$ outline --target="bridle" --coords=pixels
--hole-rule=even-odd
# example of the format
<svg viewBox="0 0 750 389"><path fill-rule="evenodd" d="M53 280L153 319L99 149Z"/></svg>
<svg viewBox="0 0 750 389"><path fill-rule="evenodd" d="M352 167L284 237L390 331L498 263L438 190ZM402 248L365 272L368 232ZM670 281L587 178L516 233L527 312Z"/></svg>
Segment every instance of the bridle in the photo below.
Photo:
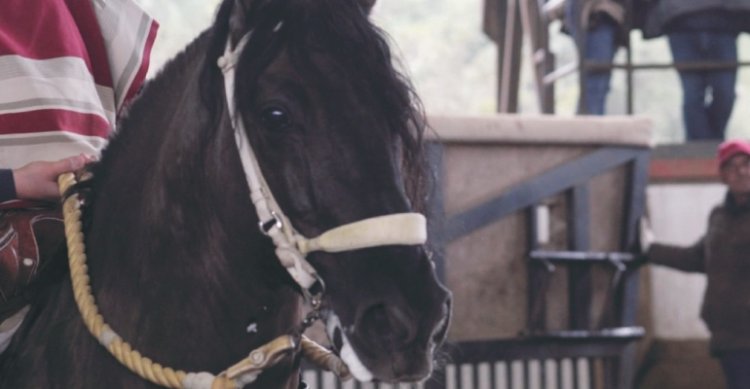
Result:
<svg viewBox="0 0 750 389"><path fill-rule="evenodd" d="M306 294L314 297L324 291L324 285L314 268L306 259L307 254L317 251L333 253L389 245L420 245L426 243L426 218L420 213L400 213L374 217L343 225L327 231L313 239L307 238L297 231L282 210L265 180L247 134L244 123L237 115L234 99L235 70L240 54L251 37L251 32L245 35L233 50L228 42L224 55L217 61L223 72L228 112L235 132L235 138L250 191L250 196L258 217L260 231L271 238L276 248L276 254L280 262ZM282 22L275 29L281 29Z"/></svg>
<svg viewBox="0 0 750 389"><path fill-rule="evenodd" d="M304 354L315 363L346 378L349 374L345 364L334 354L301 335L305 329L320 318L321 301L325 292L325 285L313 266L306 259L307 254L318 251L333 253L389 245L420 245L426 242L426 220L420 213L399 213L370 218L336 227L311 240L297 231L279 206L265 180L250 142L243 122L236 113L234 97L235 69L240 54L249 40L252 33L247 33L233 50L229 40L224 54L217 62L224 75L227 106L239 153L250 191L250 196L258 217L260 230L273 241L277 258L301 289L305 298L312 308L295 333L281 336L253 350L247 357L218 375L205 372L189 373L162 366L143 356L126 342L107 324L99 313L92 294L87 271L84 240L81 225L81 202L76 194L66 197L63 206L70 271L74 297L84 323L93 336L122 364L139 376L153 383L170 388L195 389L235 389L254 382L264 370L278 363L290 352L301 348ZM65 195L76 182L75 174L69 173L59 177L61 194ZM280 22L275 31L283 26Z"/></svg>

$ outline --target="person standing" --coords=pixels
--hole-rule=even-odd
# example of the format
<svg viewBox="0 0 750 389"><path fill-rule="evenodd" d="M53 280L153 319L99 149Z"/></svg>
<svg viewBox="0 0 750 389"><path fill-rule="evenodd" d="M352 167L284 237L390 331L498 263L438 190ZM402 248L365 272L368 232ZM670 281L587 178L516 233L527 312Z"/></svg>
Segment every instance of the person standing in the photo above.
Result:
<svg viewBox="0 0 750 389"><path fill-rule="evenodd" d="M732 64L738 62L737 37L740 32L750 30L750 0L642 0L644 9L643 20L643 36L647 39L667 35L673 59L676 64L692 64L696 65L714 63ZM735 90L737 75L737 68L705 69L677 68L683 92L682 116L686 132L686 140L719 140L724 139L726 127L731 116L736 97Z"/></svg>
<svg viewBox="0 0 750 389"><path fill-rule="evenodd" d="M567 0L565 5L564 22L565 29L570 33L574 40L581 59L586 62L604 65L611 65L618 48L627 42L629 30L626 21L626 9L624 0ZM612 69L587 69L583 68L581 72L581 89L578 106L578 114L601 115L605 114L607 96L610 89Z"/></svg>
<svg viewBox="0 0 750 389"><path fill-rule="evenodd" d="M724 372L729 389L750 389L750 142L745 140L735 140L722 143L718 151L719 172L722 182L728 187L724 202L714 208L710 214L706 234L696 243L688 248L656 243L651 243L652 239L648 234L642 234L646 262L666 266L684 271L706 273L707 283L700 315L711 333L710 345L712 353L719 360Z"/></svg>

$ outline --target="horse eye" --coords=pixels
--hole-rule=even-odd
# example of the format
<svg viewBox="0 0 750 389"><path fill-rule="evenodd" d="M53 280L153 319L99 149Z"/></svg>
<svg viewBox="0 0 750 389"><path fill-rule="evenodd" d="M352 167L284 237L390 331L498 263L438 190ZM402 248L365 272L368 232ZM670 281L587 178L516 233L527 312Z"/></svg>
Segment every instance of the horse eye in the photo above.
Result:
<svg viewBox="0 0 750 389"><path fill-rule="evenodd" d="M289 116L285 110L281 108L273 106L262 109L261 115L261 120L264 125L268 128L272 130L280 130L288 127L291 123Z"/></svg>

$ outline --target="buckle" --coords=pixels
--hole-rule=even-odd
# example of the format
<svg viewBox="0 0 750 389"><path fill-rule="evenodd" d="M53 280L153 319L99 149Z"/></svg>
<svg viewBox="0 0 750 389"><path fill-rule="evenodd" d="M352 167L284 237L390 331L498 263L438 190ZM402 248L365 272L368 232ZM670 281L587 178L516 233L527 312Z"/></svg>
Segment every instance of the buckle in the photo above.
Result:
<svg viewBox="0 0 750 389"><path fill-rule="evenodd" d="M263 221L259 221L258 225L260 230L264 235L269 236L270 232L275 228L280 229L283 227L283 223L277 214L273 211L271 211L271 219Z"/></svg>
<svg viewBox="0 0 750 389"><path fill-rule="evenodd" d="M322 278L315 272L314 276L316 280L309 288L302 288L302 292L304 297L310 304L313 309L319 309L322 302L323 295L325 294L326 288L325 284Z"/></svg>

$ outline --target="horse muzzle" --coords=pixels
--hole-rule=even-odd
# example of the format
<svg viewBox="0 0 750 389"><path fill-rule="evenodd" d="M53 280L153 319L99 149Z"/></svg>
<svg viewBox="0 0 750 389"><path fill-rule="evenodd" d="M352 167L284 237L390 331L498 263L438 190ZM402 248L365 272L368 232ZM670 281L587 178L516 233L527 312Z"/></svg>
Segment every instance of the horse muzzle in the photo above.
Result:
<svg viewBox="0 0 750 389"><path fill-rule="evenodd" d="M452 295L436 282L436 292L441 296L435 299L436 303L428 303L435 308L417 314L413 309L393 301L372 303L358 312L354 324L343 327L336 314L330 314L325 324L329 338L354 376L361 381L380 381L394 383L419 382L428 379L434 367L435 354L447 336L451 317Z"/></svg>

